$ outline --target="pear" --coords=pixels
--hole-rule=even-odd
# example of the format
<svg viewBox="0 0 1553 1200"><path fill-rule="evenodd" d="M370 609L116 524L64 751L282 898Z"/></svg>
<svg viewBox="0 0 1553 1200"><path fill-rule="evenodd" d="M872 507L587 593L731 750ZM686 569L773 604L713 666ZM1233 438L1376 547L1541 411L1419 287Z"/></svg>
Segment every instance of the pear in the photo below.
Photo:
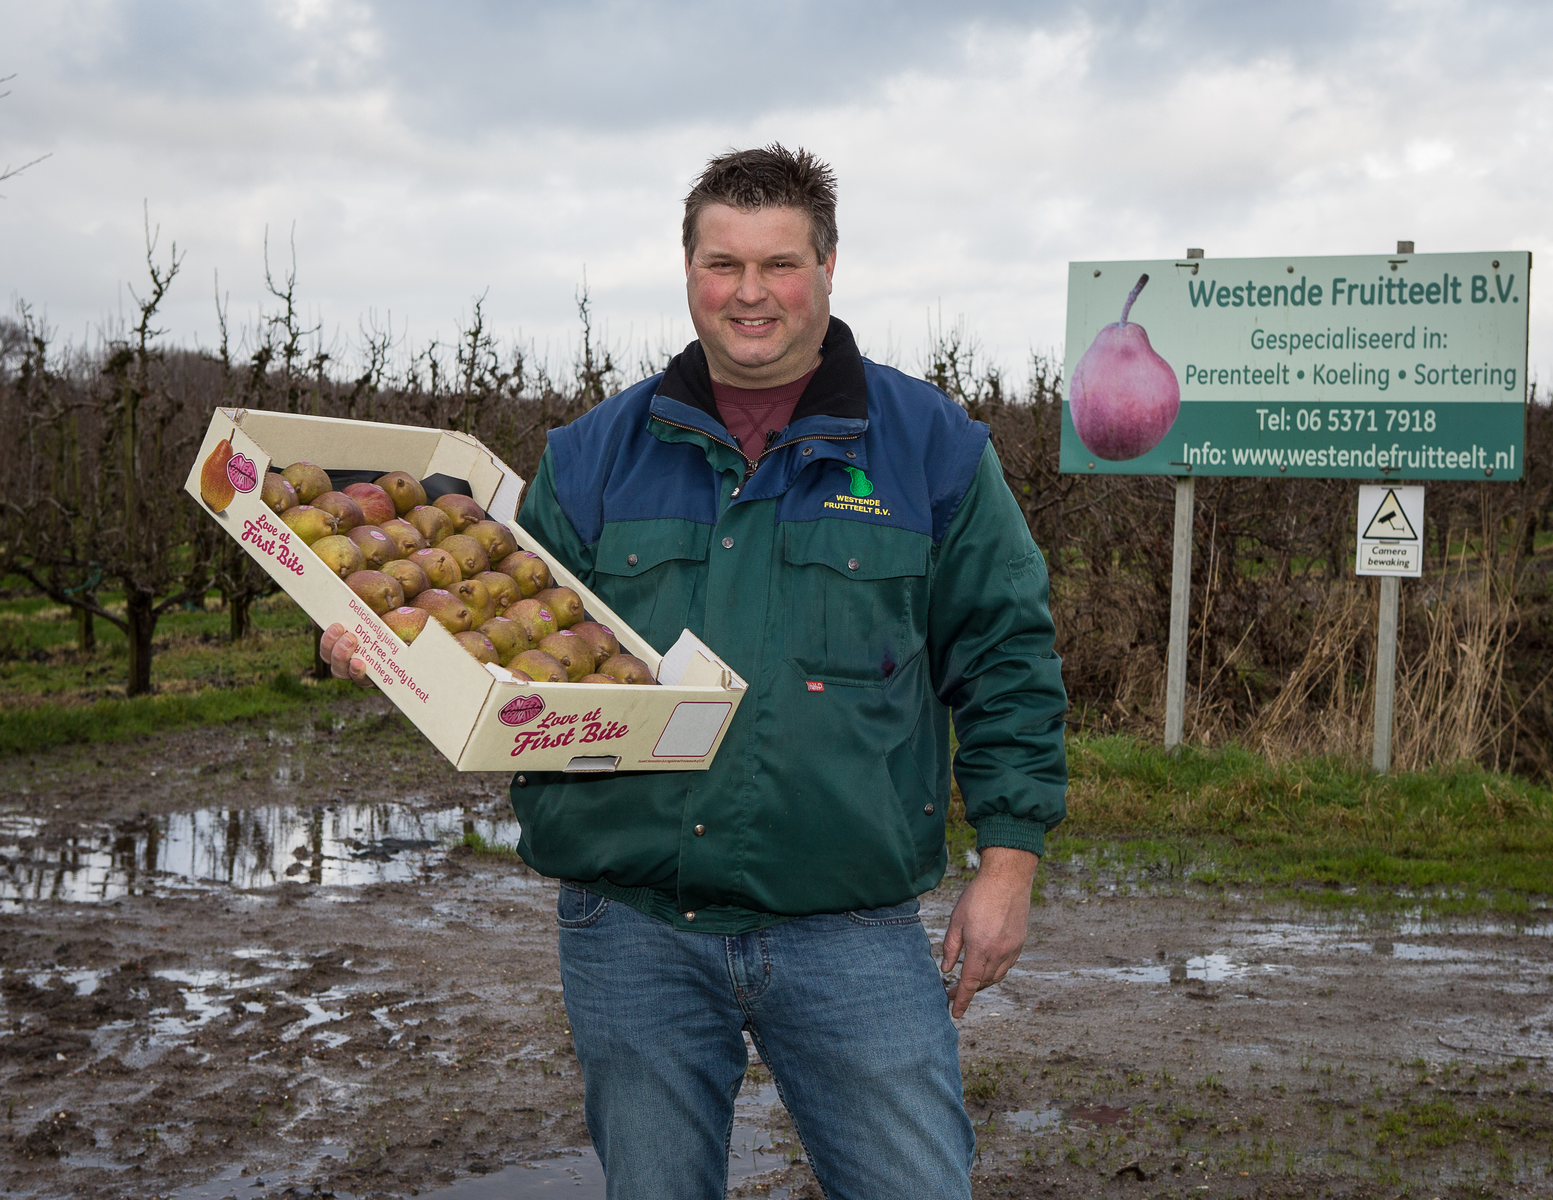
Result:
<svg viewBox="0 0 1553 1200"><path fill-rule="evenodd" d="M622 684L641 685L657 684L657 682L647 664L638 658L625 654L617 654L600 663L597 668L597 672L610 676Z"/></svg>
<svg viewBox="0 0 1553 1200"><path fill-rule="evenodd" d="M537 648L551 655L566 668L569 681L575 682L593 671L598 661L598 657L594 648L590 643L567 630L563 630L546 636L538 643Z"/></svg>
<svg viewBox="0 0 1553 1200"><path fill-rule="evenodd" d="M454 639L457 643L480 662L501 665L498 653L491 641L482 633L476 630L467 630L454 634Z"/></svg>
<svg viewBox="0 0 1553 1200"><path fill-rule="evenodd" d="M533 597L553 613L560 629L567 629L585 619L584 607L580 596L570 588L562 587L554 587L540 592Z"/></svg>
<svg viewBox="0 0 1553 1200"><path fill-rule="evenodd" d="M1093 454L1110 462L1135 458L1155 448L1168 433L1180 409L1179 383L1174 369L1153 350L1143 326L1128 322L1129 312L1149 278L1143 274L1123 305L1120 322L1103 327L1079 361L1069 386L1070 414L1078 437Z"/></svg>
<svg viewBox="0 0 1553 1200"><path fill-rule="evenodd" d="M354 572L345 579L346 584L375 614L382 615L405 604L404 590L393 577L378 570L367 569Z"/></svg>
<svg viewBox="0 0 1553 1200"><path fill-rule="evenodd" d="M448 588L462 579L462 574L452 556L439 548L430 548L417 551L410 555L408 560L420 567L433 587Z"/></svg>
<svg viewBox="0 0 1553 1200"><path fill-rule="evenodd" d="M525 598L534 596L539 592L554 586L554 580L548 567L542 558L532 552L520 550L501 560L495 569L512 577Z"/></svg>
<svg viewBox="0 0 1553 1200"><path fill-rule="evenodd" d="M609 676L594 672L587 675L576 681L577 683L594 684L620 685L620 681Z"/></svg>
<svg viewBox="0 0 1553 1200"><path fill-rule="evenodd" d="M342 492L330 491L315 497L313 505L333 514L339 522L341 533L346 533L351 529L366 523L365 514L354 499Z"/></svg>
<svg viewBox="0 0 1553 1200"><path fill-rule="evenodd" d="M475 523L486 519L487 514L471 497L457 493L449 493L438 497L432 502L433 506L444 512L453 524L453 532L460 533Z"/></svg>
<svg viewBox="0 0 1553 1200"><path fill-rule="evenodd" d="M411 607L421 608L451 633L467 631L471 625L471 614L461 600L445 589L430 588L417 595L411 603Z"/></svg>
<svg viewBox="0 0 1553 1200"><path fill-rule="evenodd" d="M502 617L495 617L479 625L479 630L491 640L503 664L522 651L533 648L533 644L518 623Z"/></svg>
<svg viewBox="0 0 1553 1200"><path fill-rule="evenodd" d="M261 486L261 500L275 515L280 515L290 509L297 507L300 502L295 489L282 475L274 471L267 471Z"/></svg>
<svg viewBox="0 0 1553 1200"><path fill-rule="evenodd" d="M369 524L350 529L346 535L355 543L362 552L370 569L380 569L385 563L401 558L398 545L378 528Z"/></svg>
<svg viewBox="0 0 1553 1200"><path fill-rule="evenodd" d="M451 519L440 509L426 504L412 509L403 518L415 528L428 545L434 545L455 532Z"/></svg>
<svg viewBox="0 0 1553 1200"><path fill-rule="evenodd" d="M376 485L384 490L393 500L397 514L402 517L418 505L426 505L427 499L424 488L414 476L402 471L394 471L381 476L375 481Z"/></svg>
<svg viewBox="0 0 1553 1200"><path fill-rule="evenodd" d="M384 622L395 635L407 645L412 644L431 618L427 611L409 606L401 606L382 614Z"/></svg>
<svg viewBox="0 0 1553 1200"><path fill-rule="evenodd" d="M410 523L400 518L396 518L382 523L379 527L384 534L394 541L399 551L398 557L407 558L417 550L427 548L428 543Z"/></svg>
<svg viewBox="0 0 1553 1200"><path fill-rule="evenodd" d="M523 598L514 580L502 573L494 570L480 573L475 577L486 586L496 611L503 611L512 604Z"/></svg>
<svg viewBox="0 0 1553 1200"><path fill-rule="evenodd" d="M583 621L571 627L571 632L592 644L600 661L620 653L621 649L619 641L610 629L603 625L593 621Z"/></svg>
<svg viewBox="0 0 1553 1200"><path fill-rule="evenodd" d="M497 615L498 610L491 599L488 589L477 579L466 579L458 582L448 589L462 600L471 612L471 626L476 627Z"/></svg>
<svg viewBox="0 0 1553 1200"><path fill-rule="evenodd" d="M536 599L528 598L517 602L503 612L503 616L516 622L522 627L532 643L537 644L544 637L559 630L553 614Z"/></svg>
<svg viewBox="0 0 1553 1200"><path fill-rule="evenodd" d="M312 549L336 575L343 580L352 574L366 569L365 557L350 538L342 534L335 534L320 539L312 544Z"/></svg>
<svg viewBox="0 0 1553 1200"><path fill-rule="evenodd" d="M411 600L417 595L431 586L423 570L415 563L402 559L388 562L382 565L381 570L392 577L400 584L407 601Z"/></svg>
<svg viewBox="0 0 1553 1200"><path fill-rule="evenodd" d="M281 474L294 487L300 504L311 505L317 497L333 490L333 485L326 472L313 463L299 461L283 469Z"/></svg>
<svg viewBox="0 0 1553 1200"><path fill-rule="evenodd" d="M454 534L437 543L437 547L451 555L464 578L471 578L489 569L488 559L480 543L468 535Z"/></svg>
<svg viewBox="0 0 1553 1200"><path fill-rule="evenodd" d="M360 482L347 485L341 492L353 499L360 506L367 524L379 525L388 520L396 519L398 514L392 499L385 490L375 484Z"/></svg>
<svg viewBox="0 0 1553 1200"><path fill-rule="evenodd" d="M538 649L521 652L505 664L509 671L526 676L535 682L568 682L567 670L552 656Z"/></svg>
<svg viewBox="0 0 1553 1200"><path fill-rule="evenodd" d="M505 526L495 521L487 519L473 523L463 531L466 536L472 537L479 541L487 556L490 563L497 563L518 550L516 540Z"/></svg>
<svg viewBox="0 0 1553 1200"><path fill-rule="evenodd" d="M229 439L221 439L202 465L200 485L202 498L211 509L218 513L223 512L235 497L236 491L227 473L227 467L233 456L233 448Z"/></svg>
<svg viewBox="0 0 1553 1200"><path fill-rule="evenodd" d="M312 545L323 538L338 533L338 519L328 512L302 503L279 514L281 519L305 544Z"/></svg>

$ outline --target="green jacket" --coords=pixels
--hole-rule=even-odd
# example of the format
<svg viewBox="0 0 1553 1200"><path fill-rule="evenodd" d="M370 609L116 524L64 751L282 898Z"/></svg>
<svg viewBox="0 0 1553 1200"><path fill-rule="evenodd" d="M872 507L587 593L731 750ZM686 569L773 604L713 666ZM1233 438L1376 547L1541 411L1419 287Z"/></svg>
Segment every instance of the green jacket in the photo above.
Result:
<svg viewBox="0 0 1553 1200"><path fill-rule="evenodd" d="M806 914L882 907L930 891L946 869L944 823L950 800L950 716L960 739L953 767L979 844L1043 852L1045 833L1065 816L1064 691L1053 643L1045 565L1001 473L986 428L928 384L861 358L845 324L832 320L821 365L783 432L750 470L716 414L704 352L694 342L666 369L555 431L522 504L519 522L657 649L665 650L689 627L740 673L750 686L709 770L591 776L524 773L511 786L523 859L543 875L570 880L683 928L733 935Z"/></svg>

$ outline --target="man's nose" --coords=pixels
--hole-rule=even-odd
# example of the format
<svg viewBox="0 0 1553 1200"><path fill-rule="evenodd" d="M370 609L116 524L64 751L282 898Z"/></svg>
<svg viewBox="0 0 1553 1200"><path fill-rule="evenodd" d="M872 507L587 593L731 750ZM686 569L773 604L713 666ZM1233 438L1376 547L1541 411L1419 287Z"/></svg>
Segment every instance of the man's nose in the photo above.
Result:
<svg viewBox="0 0 1553 1200"><path fill-rule="evenodd" d="M735 294L737 299L742 303L753 305L760 302L765 296L765 290L759 264L746 264L741 274L738 288Z"/></svg>

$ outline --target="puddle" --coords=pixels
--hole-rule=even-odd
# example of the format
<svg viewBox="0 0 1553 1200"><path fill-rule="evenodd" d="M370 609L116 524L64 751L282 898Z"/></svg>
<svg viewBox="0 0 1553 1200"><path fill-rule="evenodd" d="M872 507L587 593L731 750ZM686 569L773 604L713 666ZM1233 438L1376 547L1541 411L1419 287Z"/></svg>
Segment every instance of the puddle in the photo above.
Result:
<svg viewBox="0 0 1553 1200"><path fill-rule="evenodd" d="M1075 978L1104 979L1125 982L1155 984L1189 981L1218 982L1242 978L1251 973L1276 969L1268 964L1238 960L1226 952L1190 957L1183 963L1148 962L1118 966L1081 968L1057 972L1030 970L1017 967L1010 970L1008 974L1033 979L1064 980Z"/></svg>
<svg viewBox="0 0 1553 1200"><path fill-rule="evenodd" d="M1540 959L1492 945L1431 945L1423 942L1393 940L1402 934L1391 927L1369 930L1349 924L1329 925L1258 921L1230 936L1231 944L1216 951L1183 958L1161 951L1155 959L1131 962L1108 956L1111 965L1079 967L1056 971L1018 965L1008 972L1011 977L1057 983L1083 979L1156 985L1248 981L1265 975L1326 969L1326 964L1311 965L1301 961L1306 957L1364 955L1391 960L1399 964L1418 963L1459 970L1490 964L1502 969L1539 972L1545 969ZM1511 934L1547 937L1549 926L1504 927L1457 922L1448 926L1424 928L1415 923L1406 931L1413 937L1482 937ZM1025 962L1040 962L1041 953L1026 954Z"/></svg>
<svg viewBox="0 0 1553 1200"><path fill-rule="evenodd" d="M262 1195L282 1194L311 1195L300 1191L309 1177L344 1164L348 1158L348 1147L322 1143L295 1164L273 1171L245 1174L236 1164L216 1179L166 1194L166 1200L230 1200L234 1197L254 1195L257 1188ZM337 1200L354 1200L349 1193L333 1192Z"/></svg>
<svg viewBox="0 0 1553 1200"><path fill-rule="evenodd" d="M427 812L402 803L332 805L308 808L278 804L248 809L211 809L141 818L115 826L71 827L68 832L52 836L48 819L0 813L0 912L15 911L29 901L99 902L127 895L168 895L184 889L224 885L239 889L271 888L285 881L344 888L414 879L443 855L449 842L475 831L493 843L515 844L520 828L515 820L492 820L462 806Z"/></svg>
<svg viewBox="0 0 1553 1200"><path fill-rule="evenodd" d="M1127 1108L1104 1106L1072 1109L1066 1112L1054 1106L1039 1110L1025 1110L1002 1113L998 1123L1002 1128L1038 1136L1057 1133L1074 1124L1103 1128L1110 1128L1125 1124L1131 1114Z"/></svg>
<svg viewBox="0 0 1553 1200"><path fill-rule="evenodd" d="M529 1200L534 1197L565 1196L575 1200L604 1200L605 1178L592 1148L579 1151L569 1151L548 1160L513 1165L487 1175L465 1178L444 1188L420 1192L426 1200ZM786 1149L773 1149L768 1127L772 1110L781 1104L775 1085L770 1082L754 1088L744 1087L736 1102L728 1165L728 1185L730 1189L761 1175L790 1165ZM771 1200L789 1200L789 1189L778 1187L760 1193Z"/></svg>
<svg viewBox="0 0 1553 1200"><path fill-rule="evenodd" d="M1060 1132L1063 1122L1062 1110L1053 1107L1041 1110L1027 1110L1003 1113L999 1123L1007 1128L1031 1134L1041 1134Z"/></svg>

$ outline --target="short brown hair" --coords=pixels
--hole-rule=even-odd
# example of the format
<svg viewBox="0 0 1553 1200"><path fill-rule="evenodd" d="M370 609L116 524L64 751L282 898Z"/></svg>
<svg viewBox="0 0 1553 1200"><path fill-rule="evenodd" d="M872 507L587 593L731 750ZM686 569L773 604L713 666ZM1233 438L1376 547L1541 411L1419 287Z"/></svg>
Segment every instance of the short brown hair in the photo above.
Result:
<svg viewBox="0 0 1553 1200"><path fill-rule="evenodd" d="M748 212L769 206L799 208L810 217L811 239L820 261L824 262L835 249L838 239L836 220L836 180L831 167L803 148L791 152L777 142L759 149L731 151L711 159L685 199L682 241L687 256L693 251L697 221L701 211L709 205L722 204Z"/></svg>

